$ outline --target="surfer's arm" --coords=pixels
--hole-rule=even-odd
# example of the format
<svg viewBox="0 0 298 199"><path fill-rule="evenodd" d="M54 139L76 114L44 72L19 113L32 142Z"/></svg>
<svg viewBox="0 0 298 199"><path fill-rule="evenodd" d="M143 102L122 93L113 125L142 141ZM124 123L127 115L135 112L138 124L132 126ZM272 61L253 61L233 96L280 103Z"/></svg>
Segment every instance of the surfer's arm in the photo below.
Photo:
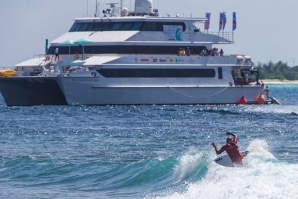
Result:
<svg viewBox="0 0 298 199"><path fill-rule="evenodd" d="M226 134L227 135L232 135L233 137L234 142L237 138L237 135L231 132L227 131Z"/></svg>
<svg viewBox="0 0 298 199"><path fill-rule="evenodd" d="M217 155L221 154L224 150L223 147L219 150L218 150L216 145L213 141L212 145L214 148Z"/></svg>

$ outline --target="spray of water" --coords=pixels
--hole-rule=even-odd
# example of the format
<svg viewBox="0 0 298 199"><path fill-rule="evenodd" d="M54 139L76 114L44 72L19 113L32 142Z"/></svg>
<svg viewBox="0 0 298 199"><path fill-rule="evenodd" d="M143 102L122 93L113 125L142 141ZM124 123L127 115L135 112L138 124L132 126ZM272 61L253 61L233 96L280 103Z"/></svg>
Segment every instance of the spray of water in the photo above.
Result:
<svg viewBox="0 0 298 199"><path fill-rule="evenodd" d="M195 199L202 198L217 199L256 198L271 198L275 199L290 198L295 198L298 194L297 183L298 185L298 164L279 161L274 156L268 149L268 144L263 140L253 140L247 148L250 152L245 159L243 167L238 167L230 168L221 166L214 163L211 158L208 161L208 171L202 178L195 182L189 184L184 190L174 191L163 196L159 196L154 198L167 199ZM202 156L198 155L196 156L191 156L185 155L180 159L180 163L177 167L174 174L177 179L185 178L198 164Z"/></svg>

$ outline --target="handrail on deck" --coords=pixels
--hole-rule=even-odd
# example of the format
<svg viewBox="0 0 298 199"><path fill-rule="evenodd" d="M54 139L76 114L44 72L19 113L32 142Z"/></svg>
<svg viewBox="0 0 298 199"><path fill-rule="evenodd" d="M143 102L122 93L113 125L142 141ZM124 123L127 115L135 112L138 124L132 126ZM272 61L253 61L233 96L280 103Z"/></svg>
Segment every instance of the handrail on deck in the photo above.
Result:
<svg viewBox="0 0 298 199"><path fill-rule="evenodd" d="M204 34L209 34L218 36L223 38L231 42L234 42L234 32L204 32Z"/></svg>
<svg viewBox="0 0 298 199"><path fill-rule="evenodd" d="M0 71L5 70L13 70L15 68L13 67L0 67Z"/></svg>

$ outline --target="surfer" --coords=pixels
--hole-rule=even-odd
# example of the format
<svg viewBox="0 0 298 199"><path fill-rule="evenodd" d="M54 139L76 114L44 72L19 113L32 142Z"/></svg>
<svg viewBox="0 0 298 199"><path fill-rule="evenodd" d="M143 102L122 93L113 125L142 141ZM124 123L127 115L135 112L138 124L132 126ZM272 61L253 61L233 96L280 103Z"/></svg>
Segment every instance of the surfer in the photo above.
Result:
<svg viewBox="0 0 298 199"><path fill-rule="evenodd" d="M226 134L227 135L232 135L233 137L233 139L229 138L226 139L226 144L219 150L218 150L216 145L213 141L212 146L213 146L215 150L217 155L218 155L225 151L227 152L230 158L234 164L242 164L242 160L244 156L242 153L240 153L238 145L238 139L237 135L231 132L227 131Z"/></svg>

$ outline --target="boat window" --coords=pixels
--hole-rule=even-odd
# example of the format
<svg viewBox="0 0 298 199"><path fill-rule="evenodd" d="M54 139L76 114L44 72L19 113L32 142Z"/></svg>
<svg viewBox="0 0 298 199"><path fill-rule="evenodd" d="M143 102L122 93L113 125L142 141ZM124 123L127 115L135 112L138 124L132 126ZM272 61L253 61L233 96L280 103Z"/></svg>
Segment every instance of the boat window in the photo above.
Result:
<svg viewBox="0 0 298 199"><path fill-rule="evenodd" d="M94 29L93 25L94 27L94 23L88 23L87 28L86 26L86 31L93 31Z"/></svg>
<svg viewBox="0 0 298 199"><path fill-rule="evenodd" d="M101 24L103 23L94 23L94 31L100 31L101 29Z"/></svg>
<svg viewBox="0 0 298 199"><path fill-rule="evenodd" d="M111 30L119 30L120 29L121 23L114 23L112 27L111 26Z"/></svg>
<svg viewBox="0 0 298 199"><path fill-rule="evenodd" d="M97 70L100 74L107 78L214 78L215 76L215 70L213 69L99 69L101 70Z"/></svg>
<svg viewBox="0 0 298 199"><path fill-rule="evenodd" d="M142 31L152 31L151 24L153 24L149 22L145 22L142 27L141 30Z"/></svg>
<svg viewBox="0 0 298 199"><path fill-rule="evenodd" d="M90 46L86 44L85 46L84 44L84 52L90 54L171 54L176 55L179 49L182 48L186 48L186 46L149 46L143 45L145 46L127 45L117 45L113 46L107 45L100 46L96 45L90 45ZM54 51L56 47L60 48L59 49L59 53L62 54L73 54L77 53L82 54L83 52L83 47L79 45L72 45L68 46L52 46L49 49L47 53L50 54L54 54ZM191 52L198 55L202 50L206 48L205 46L197 46L195 47L190 47Z"/></svg>
<svg viewBox="0 0 298 199"><path fill-rule="evenodd" d="M81 27L80 27L79 31L86 31L88 24L89 23L82 23Z"/></svg>
<svg viewBox="0 0 298 199"><path fill-rule="evenodd" d="M132 25L132 23L122 23L122 26L121 24L120 30L130 30L130 29Z"/></svg>
<svg viewBox="0 0 298 199"><path fill-rule="evenodd" d="M80 23L76 23L74 26L73 32L74 30L74 32L79 31L80 28L82 24Z"/></svg>
<svg viewBox="0 0 298 199"><path fill-rule="evenodd" d="M151 31L161 31L157 29L158 25L158 23L151 23Z"/></svg>
<svg viewBox="0 0 298 199"><path fill-rule="evenodd" d="M166 23L168 24L161 23L157 23L157 30L162 31L163 31L164 24L165 25L172 25L170 24Z"/></svg>
<svg viewBox="0 0 298 199"><path fill-rule="evenodd" d="M101 31L109 31L111 26L114 24L109 22L107 23L100 23L101 25Z"/></svg>
<svg viewBox="0 0 298 199"><path fill-rule="evenodd" d="M76 28L75 26L75 31L80 31L81 27L82 27L83 23L77 23Z"/></svg>
<svg viewBox="0 0 298 199"><path fill-rule="evenodd" d="M74 32L75 28L77 24L78 23L74 23L69 31L70 32Z"/></svg>
<svg viewBox="0 0 298 199"><path fill-rule="evenodd" d="M74 23L70 30L70 32L84 31L110 31L127 30L125 31L133 30L133 31L137 30L146 31L163 31L164 24L165 25L181 26L183 27L183 31L185 31L186 27L186 25L182 22L88 22L84 23Z"/></svg>
<svg viewBox="0 0 298 199"><path fill-rule="evenodd" d="M222 68L223 67L219 67L218 70L218 79L223 79Z"/></svg>
<svg viewBox="0 0 298 199"><path fill-rule="evenodd" d="M140 30L143 23L141 22L137 22L133 23L133 26L131 28L131 30Z"/></svg>
<svg viewBox="0 0 298 199"><path fill-rule="evenodd" d="M185 31L186 27L184 23L176 22L146 22L146 24L145 22L141 28L141 31L163 31L163 29L164 25L170 25L181 26L183 27L183 31Z"/></svg>

